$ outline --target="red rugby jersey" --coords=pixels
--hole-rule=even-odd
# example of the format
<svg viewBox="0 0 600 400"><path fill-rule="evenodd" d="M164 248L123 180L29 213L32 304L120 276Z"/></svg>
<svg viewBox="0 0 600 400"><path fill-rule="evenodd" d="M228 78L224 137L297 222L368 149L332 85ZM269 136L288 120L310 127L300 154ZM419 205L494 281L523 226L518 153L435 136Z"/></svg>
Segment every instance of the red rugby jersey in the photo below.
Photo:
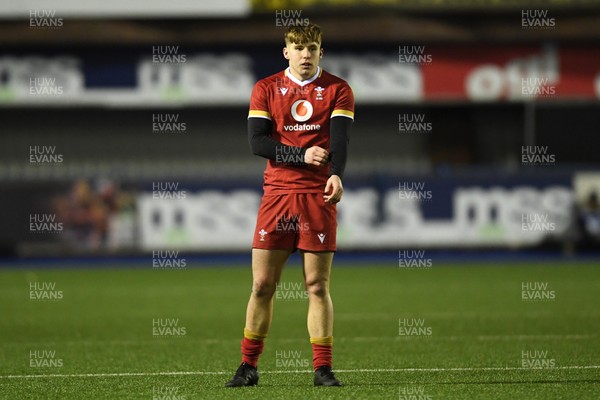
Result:
<svg viewBox="0 0 600 400"><path fill-rule="evenodd" d="M314 77L301 82L293 76L288 69L258 81L255 85L252 93L248 118L265 118L271 120L273 124L271 136L276 140L286 145L302 147L306 149L317 145L329 151L329 135L330 117L341 117L354 118L354 100L353 93L347 82L323 70L319 67ZM278 154L278 160L268 160L264 175L264 194L307 193L323 193L329 175L329 164L321 167L306 164L298 165L290 165L285 162L294 155Z"/></svg>

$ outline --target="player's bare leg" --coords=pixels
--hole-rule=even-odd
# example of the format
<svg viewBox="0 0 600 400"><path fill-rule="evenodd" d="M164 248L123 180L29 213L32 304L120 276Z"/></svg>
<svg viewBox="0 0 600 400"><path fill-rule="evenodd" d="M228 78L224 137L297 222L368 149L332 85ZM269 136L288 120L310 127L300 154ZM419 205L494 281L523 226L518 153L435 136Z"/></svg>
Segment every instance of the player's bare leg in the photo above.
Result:
<svg viewBox="0 0 600 400"><path fill-rule="evenodd" d="M328 337L333 335L333 308L329 290L329 284L331 267L333 259L333 252L303 252L302 257L303 259L305 286L308 293L308 311L307 326L310 337Z"/></svg>
<svg viewBox="0 0 600 400"><path fill-rule="evenodd" d="M341 384L335 377L332 372L333 318L333 307L329 289L330 275L333 258L333 252L303 252L302 254L305 283L309 301L308 310L307 325L313 350L313 364L315 372L314 381L315 386L340 386Z"/></svg>
<svg viewBox="0 0 600 400"><path fill-rule="evenodd" d="M229 387L252 386L257 384L259 378L257 368L258 359L264 347L264 341L269 331L272 319L273 299L277 284L280 279L283 267L292 250L276 250L252 249L252 264L253 282L251 295L247 306L246 319L242 344L242 362L232 379L225 385Z"/></svg>
<svg viewBox="0 0 600 400"><path fill-rule="evenodd" d="M272 319L273 299L277 284L280 280L281 274L284 266L292 250L276 250L252 249L252 261L253 283L251 296L247 307L245 329L255 333L267 334L270 328Z"/></svg>

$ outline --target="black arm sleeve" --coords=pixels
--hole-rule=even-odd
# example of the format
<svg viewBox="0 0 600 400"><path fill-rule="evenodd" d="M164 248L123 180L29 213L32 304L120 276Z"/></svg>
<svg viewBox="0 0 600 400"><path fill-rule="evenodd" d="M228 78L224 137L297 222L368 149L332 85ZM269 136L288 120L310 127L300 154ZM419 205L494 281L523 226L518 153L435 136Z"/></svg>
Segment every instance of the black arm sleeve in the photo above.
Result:
<svg viewBox="0 0 600 400"><path fill-rule="evenodd" d="M347 146L349 142L349 135L353 120L346 117L339 116L331 118L330 124L330 171L330 175L337 175L342 179L347 159Z"/></svg>
<svg viewBox="0 0 600 400"><path fill-rule="evenodd" d="M299 147L285 145L271 137L272 125L272 121L265 118L248 118L248 137L251 148L254 154L274 161L297 165L304 164L304 157L306 149Z"/></svg>

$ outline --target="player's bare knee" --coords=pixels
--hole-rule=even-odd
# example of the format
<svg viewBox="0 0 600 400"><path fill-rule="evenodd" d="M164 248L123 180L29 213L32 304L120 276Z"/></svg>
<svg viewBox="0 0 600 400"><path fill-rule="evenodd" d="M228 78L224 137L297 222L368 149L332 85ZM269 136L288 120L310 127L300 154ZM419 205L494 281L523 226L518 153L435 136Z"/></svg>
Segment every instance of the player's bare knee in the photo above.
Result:
<svg viewBox="0 0 600 400"><path fill-rule="evenodd" d="M316 280L312 281L306 281L306 290L309 296L312 296L321 298L326 297L329 293L329 285L327 281L323 280Z"/></svg>
<svg viewBox="0 0 600 400"><path fill-rule="evenodd" d="M274 295L276 288L276 283L270 280L255 280L253 284L253 296L263 299L270 299Z"/></svg>

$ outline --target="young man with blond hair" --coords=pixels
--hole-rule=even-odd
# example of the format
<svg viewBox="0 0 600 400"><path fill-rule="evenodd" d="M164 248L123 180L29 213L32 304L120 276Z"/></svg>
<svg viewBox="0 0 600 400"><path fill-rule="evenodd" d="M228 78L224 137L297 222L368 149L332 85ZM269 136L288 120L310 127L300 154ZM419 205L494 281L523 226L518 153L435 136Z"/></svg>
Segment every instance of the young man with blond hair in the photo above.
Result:
<svg viewBox="0 0 600 400"><path fill-rule="evenodd" d="M301 252L305 284L308 295L308 331L313 350L314 386L341 386L332 371L333 323L333 308L329 290L330 273L336 244L337 212L336 206L343 194L342 178L346 162L348 138L354 115L354 97L351 89L345 81L321 69L318 64L323 56L321 29L316 25L290 27L286 32L283 56L290 62L287 69L257 82L252 93L248 118L249 141L254 154L268 159L264 177L264 193L258 214L252 249L253 286L247 309L243 340L241 344L242 363L226 387L253 386L258 383L257 363L271 324L274 294L284 266L291 253L297 250Z"/></svg>

